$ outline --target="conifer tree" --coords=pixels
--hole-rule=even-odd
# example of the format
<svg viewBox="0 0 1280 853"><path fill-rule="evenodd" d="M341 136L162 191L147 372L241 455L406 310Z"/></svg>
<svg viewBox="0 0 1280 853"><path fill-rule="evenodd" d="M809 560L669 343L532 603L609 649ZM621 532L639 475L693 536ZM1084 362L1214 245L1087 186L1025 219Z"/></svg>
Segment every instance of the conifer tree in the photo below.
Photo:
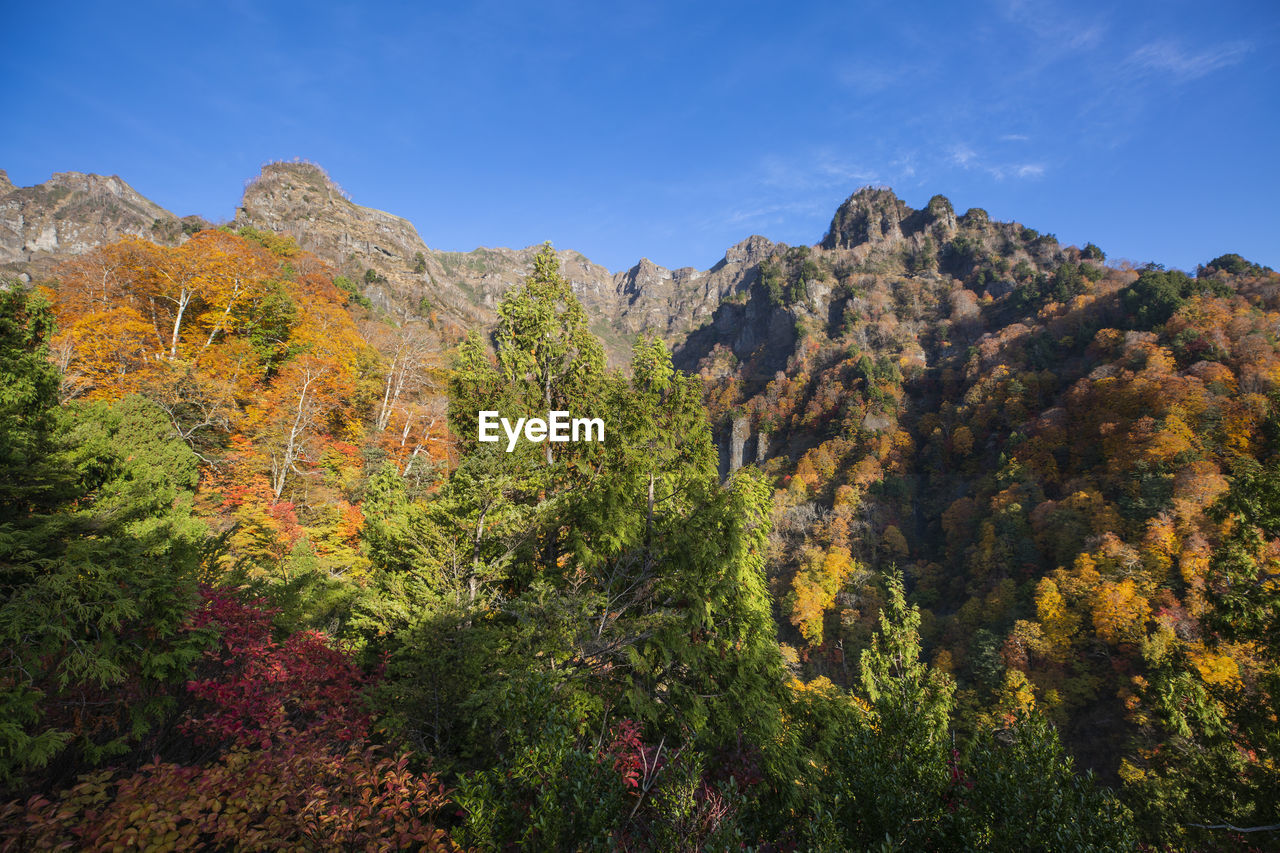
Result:
<svg viewBox="0 0 1280 853"><path fill-rule="evenodd" d="M478 667L467 699L453 699L480 715L509 738L548 714L515 697L548 696L582 726L622 715L638 719L673 738L731 740L741 731L776 727L781 668L763 569L771 492L760 478L744 473L725 488L718 481L711 436L697 379L675 372L666 346L655 339L637 342L630 378L605 371L602 344L589 332L581 306L559 273L550 247L543 247L527 284L504 297L492 361L477 336L462 344L450 383L450 419L462 439L463 456L452 478L426 506L418 535L439 544L422 553L451 554L461 573L448 609L403 627L393 639L393 670L415 680L425 674L418 649L447 647L439 630L467 634L470 666ZM508 417L542 415L549 409L605 419L605 442L559 444L554 456L523 440L508 454L505 446L475 441L478 411L498 410ZM441 728L401 705L406 726L424 733ZM476 755L504 747L474 741L459 750ZM442 560L436 564L442 578L451 572Z"/></svg>

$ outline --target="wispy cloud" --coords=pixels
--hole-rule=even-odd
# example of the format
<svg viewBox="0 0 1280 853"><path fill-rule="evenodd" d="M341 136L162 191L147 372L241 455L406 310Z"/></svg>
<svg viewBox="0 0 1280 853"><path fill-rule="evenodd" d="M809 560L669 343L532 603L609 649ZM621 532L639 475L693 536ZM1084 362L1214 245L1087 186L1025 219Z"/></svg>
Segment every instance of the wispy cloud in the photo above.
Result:
<svg viewBox="0 0 1280 853"><path fill-rule="evenodd" d="M842 157L829 150L820 150L796 155L782 156L772 155L763 159L760 168L760 183L771 188L783 190L805 190L858 183L870 183L879 179L876 172L860 164Z"/></svg>
<svg viewBox="0 0 1280 853"><path fill-rule="evenodd" d="M933 63L926 61L918 61L909 63L893 64L841 63L834 68L835 79L844 87L859 95L872 96L894 88L901 89L922 77L928 76L933 70Z"/></svg>
<svg viewBox="0 0 1280 853"><path fill-rule="evenodd" d="M754 226L783 223L798 216L810 216L824 211L824 207L816 200L800 202L785 203L736 208L717 218L718 221L732 225L749 225Z"/></svg>
<svg viewBox="0 0 1280 853"><path fill-rule="evenodd" d="M905 179L911 179L916 176L915 153L908 151L900 152L898 156L889 163L893 174L898 178Z"/></svg>
<svg viewBox="0 0 1280 853"><path fill-rule="evenodd" d="M1024 27L1040 40L1053 46L1053 53L1058 54L1085 50L1099 45L1107 32L1107 26L1101 21L1087 22L1059 10L1056 5L1045 0L1002 0L999 4L1005 17L1012 22Z"/></svg>
<svg viewBox="0 0 1280 853"><path fill-rule="evenodd" d="M978 170L986 173L999 181L1007 178L1032 179L1042 178L1046 170L1044 164L1036 162L992 162L982 156L967 144L952 145L948 161L953 165L966 170Z"/></svg>
<svg viewBox="0 0 1280 853"><path fill-rule="evenodd" d="M977 153L971 148L965 145L958 145L953 147L950 157L952 163L963 168L970 168L976 164Z"/></svg>
<svg viewBox="0 0 1280 853"><path fill-rule="evenodd" d="M1127 62L1130 68L1144 73L1164 75L1181 82L1198 79L1218 70L1240 62L1254 47L1248 41L1236 41L1218 45L1207 50L1196 52L1188 51L1172 40L1160 40L1144 45L1133 52Z"/></svg>

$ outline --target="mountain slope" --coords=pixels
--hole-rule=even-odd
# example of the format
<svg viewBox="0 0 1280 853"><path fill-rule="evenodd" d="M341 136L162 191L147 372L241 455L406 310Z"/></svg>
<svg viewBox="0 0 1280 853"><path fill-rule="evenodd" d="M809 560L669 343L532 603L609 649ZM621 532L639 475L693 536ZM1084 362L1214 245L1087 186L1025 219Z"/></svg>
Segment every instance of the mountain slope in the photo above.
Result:
<svg viewBox="0 0 1280 853"><path fill-rule="evenodd" d="M495 319L494 308L504 293L528 276L536 249L479 248L466 253L431 250L409 221L353 202L319 167L305 163L269 163L246 190L234 224L292 234L303 247L334 262L345 274L364 283L364 294L379 308L397 315L439 311L465 326L489 324ZM742 291L757 264L771 252L773 244L761 237L751 237L729 250L722 261L708 272L687 268L671 271L643 259L630 269L614 274L571 249L557 251L563 273L593 319L595 331L604 338L615 361L625 360L635 334L656 334L673 343L708 320L720 302Z"/></svg>
<svg viewBox="0 0 1280 853"><path fill-rule="evenodd" d="M200 223L195 217L183 220L144 197L119 177L68 172L56 173L48 182L32 187L16 188L4 172L0 170L0 265L11 273L25 272L28 265L45 271L59 258L82 253L94 247L131 235L170 245L179 242Z"/></svg>

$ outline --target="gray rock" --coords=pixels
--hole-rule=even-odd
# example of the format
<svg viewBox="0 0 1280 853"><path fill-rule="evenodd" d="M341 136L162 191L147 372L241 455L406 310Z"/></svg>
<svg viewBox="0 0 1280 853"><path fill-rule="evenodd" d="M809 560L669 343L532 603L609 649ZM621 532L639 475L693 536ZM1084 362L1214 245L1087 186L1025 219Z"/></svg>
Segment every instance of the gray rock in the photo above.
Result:
<svg viewBox="0 0 1280 853"><path fill-rule="evenodd" d="M147 199L118 177L62 171L43 184L16 189L4 173L0 185L0 264L31 264L85 252L96 246L113 242L127 235L147 238L159 243L175 244L185 239L180 222L176 216Z"/></svg>

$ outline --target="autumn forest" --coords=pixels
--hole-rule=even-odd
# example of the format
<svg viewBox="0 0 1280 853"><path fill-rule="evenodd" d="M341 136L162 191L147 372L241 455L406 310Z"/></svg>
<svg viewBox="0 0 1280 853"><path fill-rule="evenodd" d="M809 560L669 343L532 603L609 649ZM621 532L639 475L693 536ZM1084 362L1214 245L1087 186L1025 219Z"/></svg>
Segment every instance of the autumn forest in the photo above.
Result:
<svg viewBox="0 0 1280 853"><path fill-rule="evenodd" d="M0 849L835 851L850 850L1271 850L1280 838L1280 274L1229 254L1187 272L1119 261L973 209L958 216L943 196L912 212L882 189L851 196L818 246L771 246L693 332L605 337L548 243L493 305L493 323L473 323L424 298L399 311L379 301L380 273L305 249L303 236L238 224L104 242L0 291ZM516 418L563 410L606 420L603 443L477 442L479 411ZM425 277L423 255L395 261Z"/></svg>

